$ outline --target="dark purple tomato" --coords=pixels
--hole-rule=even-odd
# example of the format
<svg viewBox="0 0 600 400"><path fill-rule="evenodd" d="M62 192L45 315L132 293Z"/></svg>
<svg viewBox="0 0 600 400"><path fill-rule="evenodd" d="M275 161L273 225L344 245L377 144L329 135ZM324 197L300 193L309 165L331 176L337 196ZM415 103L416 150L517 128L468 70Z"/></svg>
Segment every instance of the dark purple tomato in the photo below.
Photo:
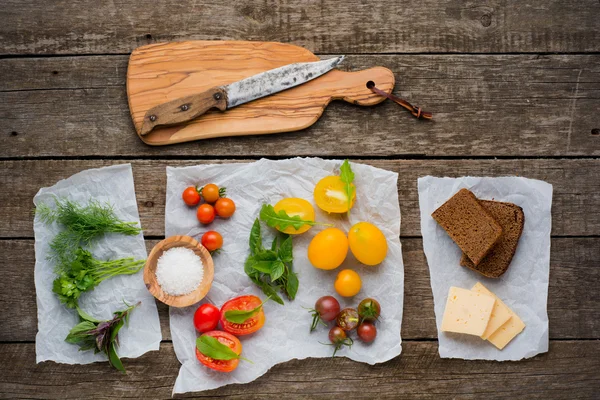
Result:
<svg viewBox="0 0 600 400"><path fill-rule="evenodd" d="M366 343L369 343L376 339L377 331L375 325L369 322L364 322L358 326L357 330L357 334L360 340Z"/></svg>
<svg viewBox="0 0 600 400"><path fill-rule="evenodd" d="M336 321L336 325L341 328L346 332L354 330L358 326L359 320L359 316L357 310L350 308L346 308L341 311L337 317Z"/></svg>
<svg viewBox="0 0 600 400"><path fill-rule="evenodd" d="M323 296L316 301L314 309L310 310L311 314L312 312L313 320L311 326L311 332L315 329L319 322L320 321L328 322L334 320L340 312L340 305L338 301L334 297L330 296Z"/></svg>

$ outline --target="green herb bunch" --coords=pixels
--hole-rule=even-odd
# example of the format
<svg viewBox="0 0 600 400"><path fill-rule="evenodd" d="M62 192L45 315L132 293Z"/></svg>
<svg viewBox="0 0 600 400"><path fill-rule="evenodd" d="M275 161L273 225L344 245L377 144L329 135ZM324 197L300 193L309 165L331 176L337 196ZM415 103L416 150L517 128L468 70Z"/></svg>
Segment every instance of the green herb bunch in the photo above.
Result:
<svg viewBox="0 0 600 400"><path fill-rule="evenodd" d="M50 208L47 204L42 204L36 208L36 213L44 223L50 223L57 222L63 225L66 229L58 234L52 241L50 245L54 258L61 262L70 261L75 258L77 249L81 246L88 246L92 240L105 233L119 233L127 235L136 235L140 233L141 229L136 222L123 222L115 214L113 208L110 204L101 204L93 199L85 206L66 199L55 198L55 209Z"/></svg>
<svg viewBox="0 0 600 400"><path fill-rule="evenodd" d="M108 356L109 364L120 371L125 372L123 365L116 351L116 347L118 347L118 334L121 328L128 323L129 317L132 310L141 303L138 303L124 310L116 311L112 320L100 321L90 316L78 307L77 309L80 319L80 323L73 327L65 339L67 343L79 345L81 351L94 350L94 354L102 352Z"/></svg>
<svg viewBox="0 0 600 400"><path fill-rule="evenodd" d="M251 230L249 242L250 250L250 255L246 260L244 268L246 273L254 283L260 287L266 295L276 302L283 305L284 303L282 299L277 293L278 290L285 294L289 300L295 299L299 284L297 274L292 271L293 254L292 237L287 235L281 240L276 236L273 241L270 249L265 249L262 244L261 228L260 221L256 219Z"/></svg>
<svg viewBox="0 0 600 400"><path fill-rule="evenodd" d="M77 307L79 298L81 294L94 288L103 281L117 275L128 275L137 273L143 266L146 261L132 258L127 258L111 261L103 261L95 259L90 252L79 247L75 252L75 259L69 262L62 262L58 265L57 270L58 277L53 281L53 292L58 296L59 300L69 308L73 308Z"/></svg>

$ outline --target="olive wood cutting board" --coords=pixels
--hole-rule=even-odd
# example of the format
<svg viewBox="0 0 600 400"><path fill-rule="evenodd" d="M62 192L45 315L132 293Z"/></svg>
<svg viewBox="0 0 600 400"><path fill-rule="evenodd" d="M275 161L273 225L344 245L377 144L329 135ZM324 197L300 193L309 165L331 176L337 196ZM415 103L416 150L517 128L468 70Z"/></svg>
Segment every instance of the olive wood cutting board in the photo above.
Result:
<svg viewBox="0 0 600 400"><path fill-rule="evenodd" d="M144 116L150 108L175 99L204 91L212 87L231 83L270 69L297 62L316 61L320 58L305 49L294 45L272 42L226 41L187 41L155 44L140 47L134 50L130 57L127 74L127 93L130 110L137 134L148 145L164 145L201 139L230 136L262 134L293 131L308 127L317 121L330 101L340 99L357 105L366 106L381 103L385 98L374 93L366 87L367 81L373 81L378 88L390 94L394 86L394 75L388 68L379 67L353 72L347 72L335 69L305 84L239 106L222 112L213 110L191 121L180 125L156 128L147 135L141 136L140 131Z"/></svg>

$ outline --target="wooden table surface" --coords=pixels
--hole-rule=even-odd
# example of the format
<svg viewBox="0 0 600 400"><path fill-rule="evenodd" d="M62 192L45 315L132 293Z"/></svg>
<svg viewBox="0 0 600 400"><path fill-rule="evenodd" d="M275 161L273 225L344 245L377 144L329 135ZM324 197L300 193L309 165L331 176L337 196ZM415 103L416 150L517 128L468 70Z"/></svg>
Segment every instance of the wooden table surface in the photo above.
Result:
<svg viewBox="0 0 600 400"><path fill-rule="evenodd" d="M37 190L82 170L126 162L133 164L138 205L149 248L164 236L165 166L299 156L351 159L398 172L405 270L405 308L402 329L403 351L400 357L373 367L342 358L293 361L279 365L254 382L196 394L200 397L257 398L515 398L600 398L600 19L599 0L486 0L470 2L455 0L248 1L172 0L157 2L129 0L3 0L0 9L0 264L0 396L7 398L169 398L179 366L171 344L166 307L159 307L164 339L161 350L127 362L127 375L111 371L106 364L74 366L51 363L35 364L36 304L34 282L34 246L32 224L32 199ZM550 282L548 300L550 352L526 361L504 363L439 359L429 275L420 234L416 178L425 175L486 176L516 175L545 180L554 185ZM320 55L348 55L342 69L352 70L381 65L396 72L396 93L434 113L434 122L418 121L389 100L372 108L332 103L318 122L305 131L273 135L217 139L159 148L144 145L134 133L126 101L125 79L128 54L137 46L158 42L192 39L273 40L301 45Z"/></svg>

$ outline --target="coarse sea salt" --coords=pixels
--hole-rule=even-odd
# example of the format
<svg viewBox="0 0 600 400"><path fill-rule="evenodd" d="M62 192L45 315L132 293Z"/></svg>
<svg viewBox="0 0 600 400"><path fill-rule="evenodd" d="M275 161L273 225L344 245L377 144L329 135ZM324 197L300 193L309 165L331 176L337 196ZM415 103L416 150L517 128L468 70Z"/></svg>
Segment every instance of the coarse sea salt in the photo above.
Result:
<svg viewBox="0 0 600 400"><path fill-rule="evenodd" d="M156 271L156 277L159 284L166 293L172 295L184 295L190 293L199 286L203 278L203 264L201 258L195 254L193 250L183 247L173 247L164 252L158 259Z"/></svg>

